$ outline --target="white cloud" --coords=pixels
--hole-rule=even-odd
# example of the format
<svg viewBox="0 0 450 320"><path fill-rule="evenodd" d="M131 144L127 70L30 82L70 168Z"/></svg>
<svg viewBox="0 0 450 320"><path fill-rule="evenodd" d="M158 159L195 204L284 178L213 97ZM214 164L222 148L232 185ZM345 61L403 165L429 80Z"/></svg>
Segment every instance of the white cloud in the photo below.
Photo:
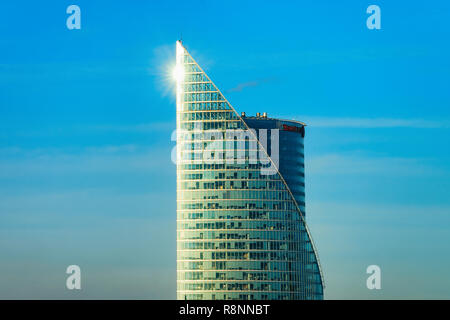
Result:
<svg viewBox="0 0 450 320"><path fill-rule="evenodd" d="M293 118L300 119L308 124L308 126L315 127L327 127L350 128L450 128L450 120L441 120L441 121L421 119L411 119L389 118L363 118L341 117L326 117L304 116L298 116Z"/></svg>
<svg viewBox="0 0 450 320"><path fill-rule="evenodd" d="M65 149L49 148L32 149L8 148L0 149L0 177L4 178L21 177L37 175L54 175L88 173L90 174L109 173L154 173L171 174L175 169L171 159L171 147L144 147L131 144L126 145L112 145L89 147L73 150L69 148Z"/></svg>
<svg viewBox="0 0 450 320"><path fill-rule="evenodd" d="M340 154L336 153L314 156L306 158L306 169L309 174L331 174L335 175L344 174L391 174L397 176L403 175L410 176L440 174L449 174L445 170L438 167L428 159L394 157L378 156L369 156L354 152L355 153Z"/></svg>
<svg viewBox="0 0 450 320"><path fill-rule="evenodd" d="M276 79L274 78L266 78L264 79L258 80L241 83L240 83L234 87L225 91L227 93L236 92L240 92L247 88L251 87L255 87L260 85L263 84L274 81Z"/></svg>

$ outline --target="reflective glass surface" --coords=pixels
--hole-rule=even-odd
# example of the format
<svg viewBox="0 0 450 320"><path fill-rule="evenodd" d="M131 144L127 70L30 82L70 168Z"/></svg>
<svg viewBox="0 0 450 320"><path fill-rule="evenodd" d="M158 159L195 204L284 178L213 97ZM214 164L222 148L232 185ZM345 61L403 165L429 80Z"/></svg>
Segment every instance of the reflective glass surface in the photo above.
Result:
<svg viewBox="0 0 450 320"><path fill-rule="evenodd" d="M182 45L177 42L177 67L182 75L177 82L177 299L197 299L323 299L323 289L321 273L315 250L302 213L305 208L303 152L303 135L296 132L279 132L279 169L268 173L263 169L272 166L266 155L272 142L270 138L267 148L262 148L258 136L236 112Z"/></svg>

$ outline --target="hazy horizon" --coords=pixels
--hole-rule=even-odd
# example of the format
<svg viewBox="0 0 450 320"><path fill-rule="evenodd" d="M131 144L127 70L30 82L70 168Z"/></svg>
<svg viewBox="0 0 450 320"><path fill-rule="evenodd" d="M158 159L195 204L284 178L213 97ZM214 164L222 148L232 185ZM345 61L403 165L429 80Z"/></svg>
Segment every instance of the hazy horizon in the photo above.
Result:
<svg viewBox="0 0 450 320"><path fill-rule="evenodd" d="M440 1L430 6L419 1L397 2L377 1L382 13L382 30L368 30L366 25L368 1L355 1L344 6L327 0L308 3L239 1L215 2L210 1L115 3L103 1L76 1L81 10L81 30L66 29L66 7L71 3L45 2L17 1L0 5L0 245L0 299L176 299L176 167L171 161L171 135L175 127L175 100L170 73L175 61L175 42L182 36L184 45L239 113L267 112L270 116L303 121L307 123L305 141L306 219L317 248L325 279L325 299L450 299L450 156L449 23L450 3ZM375 264L382 268L382 290L366 289L366 267ZM69 290L65 286L67 265L81 266L82 290Z"/></svg>

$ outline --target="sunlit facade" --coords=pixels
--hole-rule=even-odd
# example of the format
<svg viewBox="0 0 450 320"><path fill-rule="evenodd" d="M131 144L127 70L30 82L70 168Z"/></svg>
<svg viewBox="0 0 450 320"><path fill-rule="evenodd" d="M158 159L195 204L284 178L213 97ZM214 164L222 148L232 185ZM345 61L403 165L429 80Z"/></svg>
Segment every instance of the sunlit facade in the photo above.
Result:
<svg viewBox="0 0 450 320"><path fill-rule="evenodd" d="M229 299L252 300L283 299L323 299L323 284L320 266L304 217L305 201L303 153L304 125L300 122L271 119L266 116L252 117L240 116L185 49L181 42L177 42L177 64L175 75L177 86L177 299L197 300L202 299Z"/></svg>

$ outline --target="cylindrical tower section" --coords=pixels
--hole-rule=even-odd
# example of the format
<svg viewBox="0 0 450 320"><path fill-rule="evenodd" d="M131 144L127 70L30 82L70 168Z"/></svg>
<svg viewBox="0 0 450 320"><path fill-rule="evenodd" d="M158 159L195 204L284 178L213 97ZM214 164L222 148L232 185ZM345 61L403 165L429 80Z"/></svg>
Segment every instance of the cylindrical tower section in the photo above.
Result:
<svg viewBox="0 0 450 320"><path fill-rule="evenodd" d="M271 142L271 130L275 129L278 130L278 135L275 135L278 139L277 143L279 143L278 152L278 166L281 174L287 183L304 217L305 215L305 182L304 159L304 150L305 124L299 121L268 118L266 112L264 117L243 117L243 119L250 128L254 129L258 135L260 129L267 130L268 143L267 148L268 152L272 151Z"/></svg>

